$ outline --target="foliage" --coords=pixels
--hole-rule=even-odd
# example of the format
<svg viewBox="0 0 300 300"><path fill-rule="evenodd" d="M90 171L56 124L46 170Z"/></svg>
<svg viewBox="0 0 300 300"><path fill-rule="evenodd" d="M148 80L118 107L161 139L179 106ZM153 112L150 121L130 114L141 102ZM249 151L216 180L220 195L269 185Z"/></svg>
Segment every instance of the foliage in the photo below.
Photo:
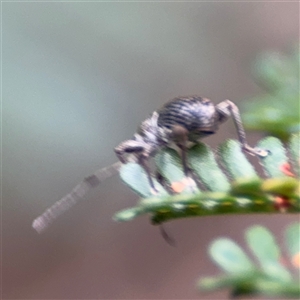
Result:
<svg viewBox="0 0 300 300"><path fill-rule="evenodd" d="M197 285L203 291L210 291L222 288L229 288L233 297L262 295L270 297L300 298L300 223L296 223L289 226L285 231L285 244L289 259L284 256L284 252L277 243L275 237L266 228L256 225L248 229L245 234L246 242L258 264L250 260L247 254L234 242L226 238L221 238L214 241L209 249L209 254L218 266L225 271L225 275L202 278ZM286 57L278 53L266 53L257 60L254 69L257 81L267 92L245 103L245 113L243 117L245 126L253 130L260 130L277 137L285 142L289 141L290 163L284 163L286 159L282 144L275 138L271 146L267 138L258 145L271 150L271 154L263 161L268 167L265 171L268 176L280 178L283 170L286 175L299 179L299 168L300 162L299 158L300 146L299 136L300 126L299 80L299 70L300 52L298 51L290 57ZM291 206L283 194L283 186L279 179L273 181L266 184L273 187L273 191L282 195L274 198L279 200L275 206L281 211L286 212L286 205ZM299 180L296 194L297 194L299 205ZM290 169L292 163L294 171Z"/></svg>
<svg viewBox="0 0 300 300"><path fill-rule="evenodd" d="M263 131L284 141L286 141L292 133L300 132L300 115L299 92L299 70L300 54L298 50L290 56L285 56L279 53L266 53L262 55L257 60L254 66L254 75L259 85L263 87L266 93L244 102L244 111L243 118L245 126L249 129Z"/></svg>
<svg viewBox="0 0 300 300"><path fill-rule="evenodd" d="M267 157L258 159L266 177L260 177L241 149L239 142L231 139L220 145L215 154L205 143L198 144L188 151L187 159L197 185L191 180L185 177L182 167L181 160L176 151L166 148L156 155L155 162L158 173L153 180L157 191L155 195L151 189L147 177L140 165L132 163L124 165L121 170L121 178L129 187L141 197L139 203L134 207L123 210L115 215L117 221L128 221L145 214L150 215L153 224L159 224L173 219L222 214L253 213L300 213L300 151L299 68L300 54L298 52L289 58L277 53L262 55L255 65L256 77L266 92L245 104L246 111L243 120L248 128L263 131L274 136L265 138L258 143L257 147L271 151ZM288 227L285 232L285 242L289 259L285 259L273 235L265 228L257 225L248 229L245 235L247 243L258 263L253 262L243 250L234 242L226 238L215 240L209 250L211 258L225 271L225 275L202 278L199 282L199 289L209 291L225 287L230 289L232 297L258 295L294 298L300 298L299 274L300 264L300 224L296 223Z"/></svg>
<svg viewBox="0 0 300 300"><path fill-rule="evenodd" d="M300 267L300 223L296 223L289 226L285 232L285 239L286 249L288 253L288 259L284 257L283 252L277 243L275 237L265 228L261 226L254 226L248 229L245 234L245 239L255 258L258 264L251 260L245 252L236 243L229 239L225 238L221 238L214 241L209 248L209 253L212 259L226 274L216 277L210 277L202 278L198 284L199 288L203 291L209 291L224 288L230 288L232 296L236 297L241 296L253 296L261 294L267 296L286 297L299 299L300 295L299 275Z"/></svg>
<svg viewBox="0 0 300 300"><path fill-rule="evenodd" d="M171 190L176 190L181 192L171 196L167 189L154 178L152 178L159 193L153 195L146 175L142 168L137 164L132 163L124 165L121 170L121 177L128 186L142 197L136 206L122 211L115 215L115 219L119 221L128 221L144 214L150 214L153 224L158 224L171 219L231 213L277 213L281 212L300 213L300 191L299 182L294 176L299 176L299 152L300 134L294 134L289 144L290 159L288 159L286 150L281 142L273 137L268 137L259 142L258 147L270 150L270 154L266 157L259 160L267 177L266 179L260 178L242 151L238 142L233 140L227 141L220 146L216 154L206 145L202 143L191 148L188 153L188 161L198 178L202 188L193 193L195 187L185 178L180 159L176 151L169 149L163 150L155 158L157 168ZM224 168L225 172L221 169L220 165Z"/></svg>
<svg viewBox="0 0 300 300"><path fill-rule="evenodd" d="M279 139L272 137L265 138L258 143L258 147L270 150L270 154L266 157L259 160L267 178L260 178L241 150L239 143L233 140L227 141L220 146L216 154L206 145L201 143L190 149L188 153L188 161L201 183L202 188L192 194L193 187L185 178L179 156L176 152L170 149L163 150L155 158L156 166L166 183L162 185L154 178L155 185L159 192L153 197L147 176L139 165L131 163L123 166L121 170L121 177L126 184L142 197L137 206L121 211L115 215L115 219L121 221L128 221L144 214L150 214L153 224L158 224L172 219L221 214L236 213L300 213L300 186L298 178L300 173L300 155L299 150L300 134L294 134L290 140L288 150L290 158L287 157L287 151ZM230 288L232 297L262 294L268 296L284 296L290 298L299 298L300 294L299 277L293 279L292 274L282 263L283 259L275 239L268 230L260 226L254 226L246 232L247 243L259 262L260 266L256 266L236 243L226 238L222 238L214 241L209 250L212 259L225 271L225 275L202 278L199 282L199 287L203 291L210 291L222 288ZM300 243L299 224L294 224L287 229L285 235L290 258L289 264L295 268L300 268ZM170 188L180 193L173 195L167 194ZM220 168L221 164L224 170Z"/></svg>

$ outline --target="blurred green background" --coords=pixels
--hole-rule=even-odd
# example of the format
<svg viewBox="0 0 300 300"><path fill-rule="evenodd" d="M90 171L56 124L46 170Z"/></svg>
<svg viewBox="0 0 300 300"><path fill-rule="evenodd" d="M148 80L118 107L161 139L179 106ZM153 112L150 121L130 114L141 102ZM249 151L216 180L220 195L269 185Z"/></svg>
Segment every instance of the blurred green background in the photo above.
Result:
<svg viewBox="0 0 300 300"><path fill-rule="evenodd" d="M21 2L2 2L2 126L3 138L2 267L2 299L226 299L226 292L200 296L194 285L200 275L211 274L217 271L206 255L206 248L209 242L219 236L226 235L236 240L243 239L243 229L255 222L279 230L298 216L224 216L172 222L166 227L177 240L178 248L172 248L162 239L157 228L149 225L148 218L142 218L130 223L121 224L111 221L114 213L135 203L138 198L115 177L106 182L60 219L41 237L31 227L31 221L46 208L70 191L72 187L86 175L115 161L113 149L119 142L132 136L138 124L154 110L174 96L196 94L210 98L216 103L228 98L237 103L261 93L262 89L251 77L252 63L259 54L268 50L289 53L299 41L299 2L204 2L200 3L150 2L131 3L119 2ZM221 128L219 134L204 140L213 147L227 138L236 138L233 124L229 121ZM259 136L248 133L250 144L255 144Z"/></svg>

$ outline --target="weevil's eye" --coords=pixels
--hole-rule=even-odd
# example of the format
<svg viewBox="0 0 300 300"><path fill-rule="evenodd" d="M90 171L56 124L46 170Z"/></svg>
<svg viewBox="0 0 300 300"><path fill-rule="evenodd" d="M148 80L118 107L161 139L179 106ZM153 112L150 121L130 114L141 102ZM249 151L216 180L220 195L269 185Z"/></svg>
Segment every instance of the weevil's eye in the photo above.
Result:
<svg viewBox="0 0 300 300"><path fill-rule="evenodd" d="M132 153L141 152L145 149L142 147L135 147L133 148L129 148L125 149L126 154L127 153Z"/></svg>
<svg viewBox="0 0 300 300"><path fill-rule="evenodd" d="M228 116L224 114L220 113L218 115L218 122L221 123L225 122L228 118Z"/></svg>
<svg viewBox="0 0 300 300"><path fill-rule="evenodd" d="M198 131L201 132L205 133L206 134L213 134L216 132L214 130L203 128L198 128Z"/></svg>

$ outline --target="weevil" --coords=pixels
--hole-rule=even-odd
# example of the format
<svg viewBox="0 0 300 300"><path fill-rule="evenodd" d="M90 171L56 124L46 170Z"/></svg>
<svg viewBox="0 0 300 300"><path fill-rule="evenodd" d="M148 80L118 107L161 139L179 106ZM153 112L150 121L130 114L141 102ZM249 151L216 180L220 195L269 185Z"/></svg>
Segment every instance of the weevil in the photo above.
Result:
<svg viewBox="0 0 300 300"><path fill-rule="evenodd" d="M154 156L160 150L165 147L171 147L175 145L179 150L181 157L183 169L186 177L189 177L190 172L187 160L187 150L189 146L196 143L203 138L217 132L219 125L226 121L230 116L233 119L242 149L252 155L263 157L269 155L267 150L250 147L247 142L238 107L231 100L224 100L215 106L209 99L196 96L190 96L186 97L178 97L171 100L158 110L153 112L151 116L144 120L139 127L133 138L122 142L114 149L119 161L105 168L100 169L93 174L87 177L81 182L68 194L45 211L42 215L35 219L32 225L38 232L42 232L60 215L85 196L90 189L98 186L101 182L117 173L122 165L131 162L135 162L139 164L143 167L148 178L152 193L157 193L151 174L149 163L149 158Z"/></svg>

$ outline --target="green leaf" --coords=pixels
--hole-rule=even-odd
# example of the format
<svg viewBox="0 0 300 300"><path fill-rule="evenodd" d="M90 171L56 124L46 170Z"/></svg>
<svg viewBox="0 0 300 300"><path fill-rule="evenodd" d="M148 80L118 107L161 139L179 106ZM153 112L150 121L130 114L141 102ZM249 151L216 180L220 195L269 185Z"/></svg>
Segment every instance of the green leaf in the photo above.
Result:
<svg viewBox="0 0 300 300"><path fill-rule="evenodd" d="M261 187L262 191L280 196L284 196L290 198L297 197L298 199L297 201L299 201L299 194L300 183L297 179L289 177L283 177L281 178L273 178L267 179L262 183Z"/></svg>
<svg viewBox="0 0 300 300"><path fill-rule="evenodd" d="M155 157L155 162L159 172L170 184L178 182L182 182L183 185L184 180L186 177L183 170L182 161L178 154L174 149L167 148L163 150L165 151L160 151ZM192 193L191 186L190 186L186 184L186 187L181 191L183 192ZM200 191L195 188L194 190Z"/></svg>
<svg viewBox="0 0 300 300"><path fill-rule="evenodd" d="M253 213L279 213L280 209L275 204L276 197L286 197L284 211L292 213L300 212L300 187L298 179L286 176L279 168L286 159L285 151L280 141L275 138L267 138L260 141L261 146L271 151L272 154L261 161L270 176L281 174L281 177L267 179L259 178L241 150L238 141L232 141L222 144L220 151L226 171L234 176L244 176L237 178L227 190L227 179L218 165L212 152L209 147L201 143L189 150L188 155L189 162L204 185L215 192L200 192L192 193L190 188L186 189L184 194L168 195L166 190L153 178L159 193L155 194L151 189L145 171L137 164L131 163L124 166L121 170L121 176L124 182L145 199L136 205L136 210L130 211L130 217L121 215L116 218L120 220L129 220L142 214L149 214L154 225L173 219L222 214ZM155 159L162 175L170 182L179 181L184 177L178 154L169 148L161 152Z"/></svg>
<svg viewBox="0 0 300 300"><path fill-rule="evenodd" d="M142 167L138 164L134 163L127 163L121 167L120 174L121 178L126 185L127 185L142 197L149 197L153 196L153 191L151 191L151 188L146 174ZM167 193L161 185L153 178L154 184L160 195L166 195Z"/></svg>
<svg viewBox="0 0 300 300"><path fill-rule="evenodd" d="M300 177L300 131L299 133L292 135L290 142L290 143L291 163L293 168L293 170L296 176Z"/></svg>
<svg viewBox="0 0 300 300"><path fill-rule="evenodd" d="M264 272L270 277L278 280L285 281L290 281L291 277L290 273L281 265L280 260L280 251L278 247L272 234L265 227L259 226L253 226L246 231L246 237L248 245L254 254L257 258Z"/></svg>
<svg viewBox="0 0 300 300"><path fill-rule="evenodd" d="M261 188L263 181L259 178L256 177L252 178L242 178L232 182L231 187L231 193L235 195L253 195L257 196L262 197L264 196L262 192Z"/></svg>
<svg viewBox="0 0 300 300"><path fill-rule="evenodd" d="M300 223L296 222L298 223L291 224L286 230L285 233L285 240L287 249L292 260L294 260L293 259L295 255L299 255L300 251Z"/></svg>
<svg viewBox="0 0 300 300"><path fill-rule="evenodd" d="M167 148L163 150L165 151L160 151L155 157L155 162L158 169L162 176L163 175L170 182L178 181L182 180L185 176L183 170L182 163L181 159L178 154L174 149Z"/></svg>
<svg viewBox="0 0 300 300"><path fill-rule="evenodd" d="M204 277L199 280L197 285L199 289L203 292L209 292L214 291L219 289L228 288L231 290L231 298L254 295L255 296L263 295L267 297L276 297L274 298L282 297L285 299L290 298L299 299L300 295L300 286L298 281L288 282L283 282L271 280L258 271L251 274L226 275L222 275L217 277Z"/></svg>
<svg viewBox="0 0 300 300"><path fill-rule="evenodd" d="M205 277L200 279L197 285L202 291L212 291L223 288L234 288L235 290L239 290L243 289L244 290L244 294L248 294L255 293L254 288L255 282L255 278L257 278L259 274L254 273L248 274L247 272L247 275L236 274L232 275L226 275L215 277Z"/></svg>
<svg viewBox="0 0 300 300"><path fill-rule="evenodd" d="M202 143L191 148L188 152L188 160L191 166L194 171L199 177L205 186L211 191L229 191L230 185L225 175L219 167L216 161L213 153L209 147Z"/></svg>
<svg viewBox="0 0 300 300"><path fill-rule="evenodd" d="M268 177L280 177L287 176L282 172L282 168L284 164L288 161L285 150L282 143L277 138L271 137L267 137L259 142L257 146L257 147L269 150L270 151L269 155L265 157L260 160L263 167Z"/></svg>
<svg viewBox="0 0 300 300"><path fill-rule="evenodd" d="M261 55L257 60L254 66L256 75L260 81L267 89L269 91L274 93L287 88L296 90L294 92L298 91L298 86L297 79L299 70L298 69L299 65L297 65L297 56L295 60L293 58L289 58L277 52L270 53L268 52Z"/></svg>
<svg viewBox="0 0 300 300"><path fill-rule="evenodd" d="M218 151L225 166L227 170L230 174L233 179L236 179L244 177L252 178L254 177L258 177L253 167L249 162L242 151L240 143L234 140L228 140L220 146Z"/></svg>
<svg viewBox="0 0 300 300"><path fill-rule="evenodd" d="M299 299L300 295L300 287L298 278L292 279L290 273L279 263L280 257L280 250L272 234L265 228L261 226L253 226L246 231L246 238L250 247L260 264L260 266L253 265L241 248L239 248L234 242L225 238L219 239L212 243L210 250L212 258L227 273L214 277L205 277L200 279L197 286L203 291L213 291L222 288L230 288L232 298L237 297L263 295L269 297L273 297L294 298ZM300 223L290 225L286 232L286 240L290 247L290 255L299 254L299 235Z"/></svg>
<svg viewBox="0 0 300 300"><path fill-rule="evenodd" d="M267 53L261 56L257 61L255 65L255 74L259 85L266 89L266 93L255 97L244 103L244 109L243 120L246 127L253 130L260 130L277 137L286 142L292 133L300 132L299 96L299 45L296 52L289 57L278 53Z"/></svg>
<svg viewBox="0 0 300 300"><path fill-rule="evenodd" d="M290 298L295 299L299 299L300 295L300 286L298 281L297 280L292 282L286 282L274 281L266 279L262 279L257 281L254 290L258 295L264 295L267 297L272 297L277 298L281 297L285 299Z"/></svg>
<svg viewBox="0 0 300 300"><path fill-rule="evenodd" d="M131 208L123 210L119 212L114 215L114 220L117 221L130 221L140 215L143 211L142 209L138 207L133 207L135 208Z"/></svg>
<svg viewBox="0 0 300 300"><path fill-rule="evenodd" d="M236 274L240 273L242 274L247 273L251 273L255 270L253 265L247 256L241 248L235 243L229 239L222 238L213 242L209 250L210 255L215 262L226 272Z"/></svg>

